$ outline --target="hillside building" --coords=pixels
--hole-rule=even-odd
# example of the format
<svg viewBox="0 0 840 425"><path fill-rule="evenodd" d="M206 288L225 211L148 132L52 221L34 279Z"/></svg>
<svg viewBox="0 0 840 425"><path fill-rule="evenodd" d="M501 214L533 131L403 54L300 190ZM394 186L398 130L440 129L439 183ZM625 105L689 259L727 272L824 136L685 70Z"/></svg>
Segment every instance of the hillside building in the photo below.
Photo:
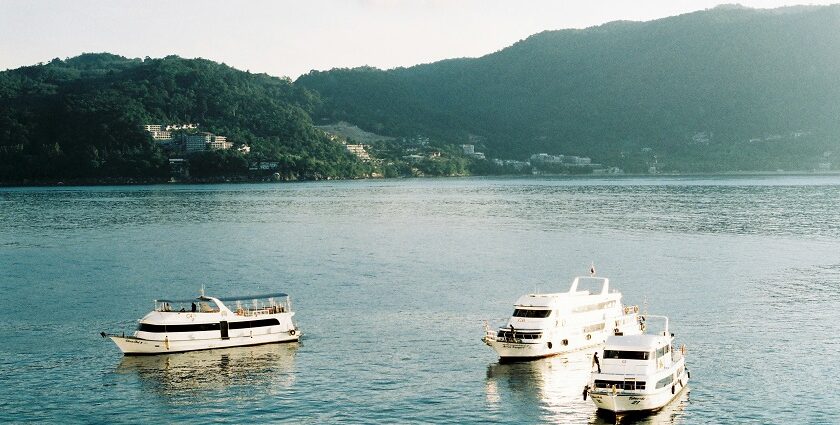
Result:
<svg viewBox="0 0 840 425"><path fill-rule="evenodd" d="M155 125L143 125L144 130L150 133L155 141L168 141L172 139L171 131L162 130L161 125Z"/></svg>
<svg viewBox="0 0 840 425"><path fill-rule="evenodd" d="M353 154L363 161L370 161L371 159L369 154L366 149L366 146L361 144L346 144L345 147L347 151Z"/></svg>
<svg viewBox="0 0 840 425"><path fill-rule="evenodd" d="M209 150L224 150L232 148L232 142L227 141L226 136L222 136L214 135L210 134L211 139L206 145Z"/></svg>
<svg viewBox="0 0 840 425"><path fill-rule="evenodd" d="M227 141L226 136L218 136L208 132L201 132L196 134L182 134L178 135L178 139L182 144L185 152L189 153L210 150L223 150L232 148L232 142Z"/></svg>

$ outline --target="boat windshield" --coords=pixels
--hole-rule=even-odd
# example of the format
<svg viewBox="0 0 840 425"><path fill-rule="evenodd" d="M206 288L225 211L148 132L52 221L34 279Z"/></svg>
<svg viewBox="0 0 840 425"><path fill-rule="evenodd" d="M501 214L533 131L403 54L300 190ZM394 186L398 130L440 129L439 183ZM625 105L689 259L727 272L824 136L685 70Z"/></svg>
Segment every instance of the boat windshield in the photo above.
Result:
<svg viewBox="0 0 840 425"><path fill-rule="evenodd" d="M604 350L603 359L619 359L642 360L648 360L650 357L650 352L646 351L635 351L613 350Z"/></svg>
<svg viewBox="0 0 840 425"><path fill-rule="evenodd" d="M515 309L513 315L515 317L538 318L547 318L551 314L551 310L542 310L520 309Z"/></svg>

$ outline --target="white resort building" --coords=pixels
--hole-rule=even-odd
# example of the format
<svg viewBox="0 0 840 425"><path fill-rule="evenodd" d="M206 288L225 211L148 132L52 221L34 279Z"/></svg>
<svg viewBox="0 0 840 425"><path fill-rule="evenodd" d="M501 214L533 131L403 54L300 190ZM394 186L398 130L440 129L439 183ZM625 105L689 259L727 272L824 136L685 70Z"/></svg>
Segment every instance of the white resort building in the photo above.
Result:
<svg viewBox="0 0 840 425"><path fill-rule="evenodd" d="M189 153L208 150L221 150L230 149L232 146L232 142L228 142L225 136L218 136L208 132L202 132L197 134L183 134L180 138L183 143L185 151Z"/></svg>
<svg viewBox="0 0 840 425"><path fill-rule="evenodd" d="M347 150L351 153L355 155L360 159L364 161L370 161L371 159L366 149L365 145L359 144L346 144L345 146Z"/></svg>
<svg viewBox="0 0 840 425"><path fill-rule="evenodd" d="M157 124L148 124L143 126L144 130L150 133L155 141L163 143L168 143L175 146L179 146L185 153L189 153L210 150L226 150L233 148L233 143L227 140L226 136L222 136L207 132L195 132L198 128L198 124L179 124L162 126ZM240 151L247 154L250 150L249 147L244 147Z"/></svg>

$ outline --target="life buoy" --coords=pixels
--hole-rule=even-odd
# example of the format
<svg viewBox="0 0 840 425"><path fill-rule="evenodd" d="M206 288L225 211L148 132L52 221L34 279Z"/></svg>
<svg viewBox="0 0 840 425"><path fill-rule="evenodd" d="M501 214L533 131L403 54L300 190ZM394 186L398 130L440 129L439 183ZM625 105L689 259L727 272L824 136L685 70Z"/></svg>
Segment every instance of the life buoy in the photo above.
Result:
<svg viewBox="0 0 840 425"><path fill-rule="evenodd" d="M296 330L294 329L293 329L289 331L289 333L292 337L293 336L296 334Z"/></svg>

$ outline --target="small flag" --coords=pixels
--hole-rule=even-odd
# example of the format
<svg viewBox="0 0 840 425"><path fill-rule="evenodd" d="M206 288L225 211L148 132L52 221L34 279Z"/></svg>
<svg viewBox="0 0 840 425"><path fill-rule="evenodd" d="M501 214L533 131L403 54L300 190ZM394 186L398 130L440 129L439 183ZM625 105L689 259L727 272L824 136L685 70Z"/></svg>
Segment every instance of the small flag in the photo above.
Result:
<svg viewBox="0 0 840 425"><path fill-rule="evenodd" d="M590 267L590 275L594 277L596 273L595 267L593 262Z"/></svg>

